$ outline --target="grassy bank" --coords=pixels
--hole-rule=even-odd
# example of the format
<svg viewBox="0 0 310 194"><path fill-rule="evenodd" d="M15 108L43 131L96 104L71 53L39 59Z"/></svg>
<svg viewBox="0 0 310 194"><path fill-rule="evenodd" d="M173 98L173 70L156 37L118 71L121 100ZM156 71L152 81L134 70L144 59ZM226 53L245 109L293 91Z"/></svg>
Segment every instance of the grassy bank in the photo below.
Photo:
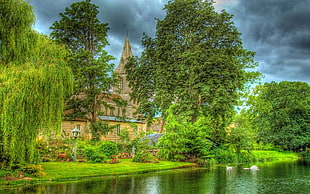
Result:
<svg viewBox="0 0 310 194"><path fill-rule="evenodd" d="M195 165L192 163L175 162L161 161L158 163L139 163L131 162L131 159L128 160L124 159L119 163L115 164L103 163L89 163L67 162L60 163L58 162L52 162L42 163L42 166L46 174L47 175L39 180L54 180L71 179L93 177L107 176L122 175L128 175L142 173L152 172L162 170L174 169L179 168L192 167Z"/></svg>
<svg viewBox="0 0 310 194"><path fill-rule="evenodd" d="M254 150L252 151L253 157L254 159L259 162L277 161L280 160L297 160L299 157L297 153L291 152L283 152L267 150Z"/></svg>
<svg viewBox="0 0 310 194"><path fill-rule="evenodd" d="M0 185L18 185L32 183L40 183L53 181L57 182L59 181L63 182L64 181L79 180L88 178L99 177L105 177L123 175L131 175L143 173L154 172L156 171L173 169L189 167L193 167L196 165L193 163L175 162L163 161L158 162L160 163L138 163L134 162L130 159L122 159L120 163L113 164L107 163L97 163L75 162L46 162L39 164L42 166L43 170L46 175L41 178L36 178L32 177L32 180L21 180L7 181L0 178ZM253 151L253 162L266 162L270 161L291 160L298 160L298 154L290 152L266 151ZM8 172L0 169L0 177L2 177Z"/></svg>
<svg viewBox="0 0 310 194"><path fill-rule="evenodd" d="M188 168L196 166L194 163L177 162L161 161L158 163L136 163L129 159L123 159L118 163L114 164L106 163L97 163L75 162L45 162L40 164L46 174L44 177L40 178L31 177L32 180L26 180L22 179L9 181L2 178L9 171L0 170L0 187L5 187L6 185L17 186L28 184L35 184L47 182L67 182L75 180L80 180L88 178L102 177L106 177L122 175L130 175L146 173L172 169L184 168Z"/></svg>

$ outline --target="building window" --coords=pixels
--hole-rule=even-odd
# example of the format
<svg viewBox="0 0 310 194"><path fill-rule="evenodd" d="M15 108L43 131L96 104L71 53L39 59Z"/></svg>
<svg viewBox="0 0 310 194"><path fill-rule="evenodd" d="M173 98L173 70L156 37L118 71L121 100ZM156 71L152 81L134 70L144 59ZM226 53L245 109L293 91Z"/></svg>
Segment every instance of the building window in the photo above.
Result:
<svg viewBox="0 0 310 194"><path fill-rule="evenodd" d="M119 84L120 93L121 92L123 91L124 83L124 81L122 77Z"/></svg>
<svg viewBox="0 0 310 194"><path fill-rule="evenodd" d="M121 129L121 125L119 124L116 125L117 135L120 135Z"/></svg>

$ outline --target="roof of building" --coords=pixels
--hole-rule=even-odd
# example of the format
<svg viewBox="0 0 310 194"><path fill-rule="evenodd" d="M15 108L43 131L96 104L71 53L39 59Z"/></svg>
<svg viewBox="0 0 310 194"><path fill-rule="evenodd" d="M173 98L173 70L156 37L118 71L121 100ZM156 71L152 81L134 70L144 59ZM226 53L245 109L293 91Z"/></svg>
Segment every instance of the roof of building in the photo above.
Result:
<svg viewBox="0 0 310 194"><path fill-rule="evenodd" d="M120 62L118 66L115 71L116 72L120 74L124 74L125 72L125 65L128 61L128 58L133 56L132 52L131 47L128 36L127 35L125 41L122 52L120 59Z"/></svg>
<svg viewBox="0 0 310 194"><path fill-rule="evenodd" d="M131 119L119 117L111 116L100 116L98 117L102 120L109 121L124 122L128 122L139 123L146 123L143 121L135 119Z"/></svg>

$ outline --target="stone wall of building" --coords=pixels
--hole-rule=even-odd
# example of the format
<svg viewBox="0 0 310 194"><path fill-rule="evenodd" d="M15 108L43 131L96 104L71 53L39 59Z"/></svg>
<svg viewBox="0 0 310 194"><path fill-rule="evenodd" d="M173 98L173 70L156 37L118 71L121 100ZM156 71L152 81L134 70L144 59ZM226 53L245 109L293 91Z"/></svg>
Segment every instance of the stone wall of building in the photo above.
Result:
<svg viewBox="0 0 310 194"><path fill-rule="evenodd" d="M109 126L118 126L116 125L120 126L115 128L112 131L105 135L101 136L101 140L106 141L112 141L116 143L122 142L120 140L120 135L121 131L127 130L128 131L130 140L132 140L136 138L138 134L142 133L146 133L146 124L142 122L130 122L110 121L105 121L108 122ZM91 138L91 132L89 127L89 123L86 121L63 121L62 124L62 135L66 137L71 137L72 135L71 131L80 124L80 137L86 139L90 140ZM133 126L133 125L136 126L136 131Z"/></svg>

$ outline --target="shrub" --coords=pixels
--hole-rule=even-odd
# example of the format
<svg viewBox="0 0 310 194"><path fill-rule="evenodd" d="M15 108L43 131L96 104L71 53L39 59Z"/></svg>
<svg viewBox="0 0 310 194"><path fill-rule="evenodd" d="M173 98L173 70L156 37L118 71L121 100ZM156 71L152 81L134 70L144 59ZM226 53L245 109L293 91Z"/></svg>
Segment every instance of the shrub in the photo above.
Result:
<svg viewBox="0 0 310 194"><path fill-rule="evenodd" d="M134 157L132 161L134 162L149 163L154 163L158 162L158 159L149 152L144 150L143 150L139 152L134 156Z"/></svg>
<svg viewBox="0 0 310 194"><path fill-rule="evenodd" d="M254 148L254 150L279 150L279 148L275 147L273 144L269 143L263 144L265 143L260 142L259 143L255 143L253 144Z"/></svg>
<svg viewBox="0 0 310 194"><path fill-rule="evenodd" d="M112 164L115 164L120 162L117 155L112 155L111 158L113 159L108 163Z"/></svg>
<svg viewBox="0 0 310 194"><path fill-rule="evenodd" d="M67 155L65 156L71 157L72 153L73 147L72 139L55 139L47 141L43 139L37 141L36 148L38 152L38 153L41 157L42 160L50 160L52 159L57 161L58 159L59 161L59 157L58 157L60 153L64 153Z"/></svg>
<svg viewBox="0 0 310 194"><path fill-rule="evenodd" d="M238 155L230 150L219 148L213 151L215 159L217 162L218 163L237 163L238 161L237 156Z"/></svg>
<svg viewBox="0 0 310 194"><path fill-rule="evenodd" d="M101 142L98 146L98 151L103 154L107 156L107 157L111 157L113 155L117 155L118 153L118 148L117 144L116 144L113 142L108 141L105 141Z"/></svg>
<svg viewBox="0 0 310 194"><path fill-rule="evenodd" d="M21 168L21 170L25 173L29 174L36 177L43 177L47 174L43 171L43 169L41 165L28 165Z"/></svg>
<svg viewBox="0 0 310 194"><path fill-rule="evenodd" d="M97 146L89 145L90 146L85 146L83 150L83 152L85 155L87 160L93 162L99 163L100 162L104 162L107 158L107 156L98 150Z"/></svg>
<svg viewBox="0 0 310 194"><path fill-rule="evenodd" d="M225 148L218 148L212 151L213 156L214 160L218 163L238 163L249 162L255 159L251 152L246 151L242 151L238 154L233 151L233 150Z"/></svg>
<svg viewBox="0 0 310 194"><path fill-rule="evenodd" d="M209 154L212 146L208 132L211 128L208 118L200 116L195 123L177 121L172 115L168 121L168 123L165 127L168 133L164 134L158 141L158 145L160 149L158 153L159 157L167 160L174 161L186 161L195 162L200 161L205 158L205 156Z"/></svg>

